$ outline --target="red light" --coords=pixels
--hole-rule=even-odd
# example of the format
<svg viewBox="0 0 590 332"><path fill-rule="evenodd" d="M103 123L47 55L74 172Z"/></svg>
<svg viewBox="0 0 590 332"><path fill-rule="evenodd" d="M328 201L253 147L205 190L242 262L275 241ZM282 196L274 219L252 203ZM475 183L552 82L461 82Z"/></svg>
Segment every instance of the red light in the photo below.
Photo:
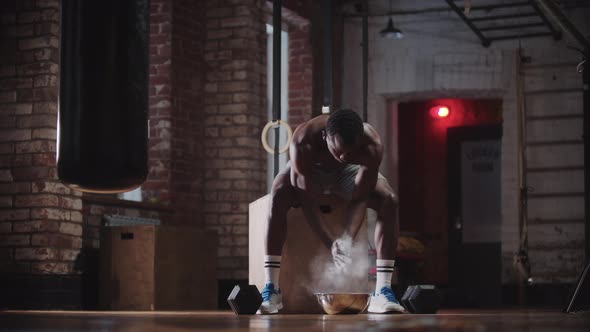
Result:
<svg viewBox="0 0 590 332"><path fill-rule="evenodd" d="M436 118L444 118L449 116L450 112L449 108L445 106L434 106L436 107L432 107L430 110L431 115Z"/></svg>
<svg viewBox="0 0 590 332"><path fill-rule="evenodd" d="M437 115L440 117L445 117L449 115L449 109L446 107L440 107L437 112Z"/></svg>

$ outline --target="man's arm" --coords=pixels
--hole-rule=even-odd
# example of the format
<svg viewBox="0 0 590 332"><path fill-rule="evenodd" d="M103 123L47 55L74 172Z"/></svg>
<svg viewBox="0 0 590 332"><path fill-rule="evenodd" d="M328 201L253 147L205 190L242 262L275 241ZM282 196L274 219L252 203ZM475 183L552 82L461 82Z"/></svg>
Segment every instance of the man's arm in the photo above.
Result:
<svg viewBox="0 0 590 332"><path fill-rule="evenodd" d="M366 212L368 197L375 189L378 178L378 169L381 162L383 149L378 139L375 145L370 147L365 165L361 165L355 178L355 187L352 193L351 200L348 207L346 226L346 232L354 239L362 224Z"/></svg>
<svg viewBox="0 0 590 332"><path fill-rule="evenodd" d="M352 193L351 201L365 200L368 196L375 188L377 182L378 176L378 165L373 165L369 166L361 165L355 178L355 186Z"/></svg>
<svg viewBox="0 0 590 332"><path fill-rule="evenodd" d="M348 206L346 216L347 218L345 232L353 239L355 239L357 234L362 226L367 208L367 203L369 195L375 188L377 181L377 172L373 172L366 167L361 166L357 174L355 181L355 187L352 193L352 198Z"/></svg>
<svg viewBox="0 0 590 332"><path fill-rule="evenodd" d="M383 152L383 145L377 131L368 124L365 124L365 138L370 142L364 151L364 155L359 157L360 168L355 179L355 187L352 193L352 201L366 199L370 193L372 193L375 188L377 182L379 169L382 160Z"/></svg>
<svg viewBox="0 0 590 332"><path fill-rule="evenodd" d="M318 236L327 248L330 248L333 242L332 237L321 225L315 212L315 205L314 201L322 194L320 186L312 180L312 147L301 138L304 134L305 128L298 128L294 134L294 138L291 144L289 152L291 163L291 171L290 175L291 183L297 193L302 209L307 221L311 228Z"/></svg>
<svg viewBox="0 0 590 332"><path fill-rule="evenodd" d="M292 186L297 189L305 192L308 196L317 197L321 194L321 188L312 180L312 149L311 145L303 141L295 141L295 138L291 144L289 151L291 163L291 171L290 178Z"/></svg>

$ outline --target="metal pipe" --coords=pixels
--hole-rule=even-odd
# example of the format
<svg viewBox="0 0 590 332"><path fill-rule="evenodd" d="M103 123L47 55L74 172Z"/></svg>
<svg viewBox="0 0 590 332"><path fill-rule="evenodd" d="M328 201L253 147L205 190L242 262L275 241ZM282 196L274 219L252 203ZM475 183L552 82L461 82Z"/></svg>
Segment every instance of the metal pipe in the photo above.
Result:
<svg viewBox="0 0 590 332"><path fill-rule="evenodd" d="M528 6L530 2L524 1L520 2L499 4L489 5L474 6L469 9L472 11L481 10L490 11L496 9L502 8L521 7Z"/></svg>
<svg viewBox="0 0 590 332"><path fill-rule="evenodd" d="M323 0L321 4L323 27L323 35L324 39L323 48L324 46L323 55L324 81L323 102L323 106L327 106L332 107L332 80L333 82L332 73L332 4L332 0Z"/></svg>
<svg viewBox="0 0 590 332"><path fill-rule="evenodd" d="M520 45L516 54L516 95L518 118L517 117L518 135L518 146L519 158L518 162L519 174L519 187L520 191L519 198L519 233L520 237L519 244L519 250L515 257L516 267L519 274L518 282L519 290L519 305L526 305L527 291L526 283L532 283L530 260L528 254L528 211L529 193L528 176L527 149L529 145L527 141L527 109L525 93L525 75L523 66L524 62L524 57Z"/></svg>
<svg viewBox="0 0 590 332"><path fill-rule="evenodd" d="M553 27L553 25L549 21L544 13L539 7L534 0L529 0L531 5L532 6L543 21L551 31L555 40L557 40L561 39L561 32Z"/></svg>
<svg viewBox="0 0 590 332"><path fill-rule="evenodd" d="M470 18L470 21L474 22L483 21L489 21L505 19L521 18L526 17L534 17L538 16L538 14L534 12L529 13L509 14L503 15L489 16Z"/></svg>
<svg viewBox="0 0 590 332"><path fill-rule="evenodd" d="M578 41L587 54L588 50L590 50L590 43L588 40L562 12L557 5L555 5L552 1L542 0L535 0L541 10L547 14L553 17L557 23L565 32L569 33L572 37Z"/></svg>
<svg viewBox="0 0 590 332"><path fill-rule="evenodd" d="M281 114L281 102L280 98L281 92L281 12L282 0L274 0L273 3L273 76L273 94L272 99L273 121L280 120ZM278 175L279 167L279 150L280 126L277 126L274 130L274 176Z"/></svg>
<svg viewBox="0 0 590 332"><path fill-rule="evenodd" d="M590 69L584 69L583 72L583 124L584 132L583 130L584 150L584 181L585 203L585 242L586 244L585 253L586 263L590 262L590 141ZM588 60L590 53L590 48L586 48L584 57Z"/></svg>
<svg viewBox="0 0 590 332"><path fill-rule="evenodd" d="M362 109L363 123L368 121L368 81L368 0L363 0L362 4L363 8L362 29L362 95Z"/></svg>
<svg viewBox="0 0 590 332"><path fill-rule="evenodd" d="M447 3L468 26L477 36L481 41L483 46L486 47L490 46L491 41L484 36L483 35L478 29L465 15L457 6L454 2L453 0L446 0Z"/></svg>
<svg viewBox="0 0 590 332"><path fill-rule="evenodd" d="M367 16L372 17L378 17L389 16L396 15L394 16L409 15L416 15L428 13L432 13L447 12L451 11L451 9L447 7L433 7L431 8L419 9L415 10L395 11L390 11L386 13L382 13L372 14L367 13ZM360 14L343 14L343 17L364 17L364 12Z"/></svg>
<svg viewBox="0 0 590 332"><path fill-rule="evenodd" d="M566 306L563 310L565 313L569 313L576 310L575 306L576 302L576 300L582 290L583 285L585 281L587 278L590 268L590 261L587 261L586 265L583 271L580 275L576 284L576 286L572 292L569 298L568 302Z"/></svg>
<svg viewBox="0 0 590 332"><path fill-rule="evenodd" d="M422 9L409 10L397 11L390 11L386 13L368 14L369 17L380 17L393 16L412 15L416 15L428 13L433 13L448 12L453 10L447 6L444 7L434 7ZM490 5L474 6L469 9L472 11L490 11L496 9L502 8L517 7L527 6L530 4L526 1L523 2L499 4L495 5ZM363 13L359 14L344 14L343 17L361 17L365 14Z"/></svg>
<svg viewBox="0 0 590 332"><path fill-rule="evenodd" d="M524 28L545 26L545 23L541 22L537 22L539 23L520 24L510 25L498 26L494 26L479 28L480 31L484 31L503 30L507 30Z"/></svg>
<svg viewBox="0 0 590 332"><path fill-rule="evenodd" d="M510 35L493 37L487 38L491 41L505 40L514 39L528 38L537 37L549 36L553 35L552 33L548 32L541 32L539 33L519 34L514 35Z"/></svg>

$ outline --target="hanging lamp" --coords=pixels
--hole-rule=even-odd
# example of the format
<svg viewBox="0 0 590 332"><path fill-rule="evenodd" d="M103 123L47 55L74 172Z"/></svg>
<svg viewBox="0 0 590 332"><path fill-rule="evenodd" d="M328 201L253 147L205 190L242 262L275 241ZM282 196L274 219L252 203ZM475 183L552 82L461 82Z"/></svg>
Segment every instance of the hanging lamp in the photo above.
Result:
<svg viewBox="0 0 590 332"><path fill-rule="evenodd" d="M403 32L394 26L393 20L391 16L392 11L391 6L391 0L389 2L389 17L387 26L382 30L380 32L381 37L391 39L399 39L403 38Z"/></svg>

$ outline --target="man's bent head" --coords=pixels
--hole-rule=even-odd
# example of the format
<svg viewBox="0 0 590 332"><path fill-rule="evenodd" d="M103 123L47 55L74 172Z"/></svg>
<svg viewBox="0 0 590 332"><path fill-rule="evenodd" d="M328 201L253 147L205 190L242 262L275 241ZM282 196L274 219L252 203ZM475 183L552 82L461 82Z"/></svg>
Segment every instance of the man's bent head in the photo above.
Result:
<svg viewBox="0 0 590 332"><path fill-rule="evenodd" d="M325 132L325 139L330 152L339 162L348 162L353 158L359 146L361 137L363 136L364 130L363 122L357 113L349 109L341 109L331 114L327 121Z"/></svg>

